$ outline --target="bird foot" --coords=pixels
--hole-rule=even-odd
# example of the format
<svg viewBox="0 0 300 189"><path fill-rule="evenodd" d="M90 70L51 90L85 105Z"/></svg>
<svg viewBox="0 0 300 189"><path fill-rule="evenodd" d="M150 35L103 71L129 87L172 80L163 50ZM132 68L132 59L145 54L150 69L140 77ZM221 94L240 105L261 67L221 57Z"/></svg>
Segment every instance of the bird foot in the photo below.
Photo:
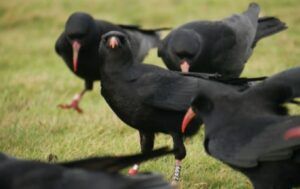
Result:
<svg viewBox="0 0 300 189"><path fill-rule="evenodd" d="M59 104L58 107L64 109L73 109L79 113L83 113L83 110L79 107L79 103L81 98L81 96L82 95L79 94L75 95L71 103L69 104Z"/></svg>
<svg viewBox="0 0 300 189"><path fill-rule="evenodd" d="M133 176L138 174L138 169L139 167L136 163L133 167L128 170L128 175Z"/></svg>

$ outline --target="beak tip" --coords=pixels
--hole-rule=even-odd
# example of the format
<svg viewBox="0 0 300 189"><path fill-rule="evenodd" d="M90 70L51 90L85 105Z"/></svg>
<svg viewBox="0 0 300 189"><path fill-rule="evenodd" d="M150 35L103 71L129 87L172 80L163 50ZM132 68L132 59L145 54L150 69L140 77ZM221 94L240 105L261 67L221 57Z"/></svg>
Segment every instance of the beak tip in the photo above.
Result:
<svg viewBox="0 0 300 189"><path fill-rule="evenodd" d="M192 108L189 108L183 119L181 128L181 132L184 133L185 133L187 127L190 122L195 116L196 115L194 111L193 112Z"/></svg>
<svg viewBox="0 0 300 189"><path fill-rule="evenodd" d="M186 73L190 72L189 71L190 66L188 62L185 60L183 60L180 64L180 66L181 72Z"/></svg>
<svg viewBox="0 0 300 189"><path fill-rule="evenodd" d="M116 48L117 46L118 48L119 43L117 38L115 37L111 37L109 40L109 47L112 49Z"/></svg>

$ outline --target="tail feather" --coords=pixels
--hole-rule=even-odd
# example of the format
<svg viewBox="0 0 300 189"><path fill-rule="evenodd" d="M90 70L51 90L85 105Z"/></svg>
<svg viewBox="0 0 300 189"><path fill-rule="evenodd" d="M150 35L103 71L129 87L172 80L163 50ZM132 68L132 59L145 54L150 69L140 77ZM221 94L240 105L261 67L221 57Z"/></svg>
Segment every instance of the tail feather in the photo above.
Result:
<svg viewBox="0 0 300 189"><path fill-rule="evenodd" d="M174 150L170 150L166 147L163 147L148 153L142 154L129 155L125 156L115 157L108 156L104 157L97 157L79 160L74 160L76 161L58 163L58 165L69 168L79 168L91 171L98 171L117 172L124 168L130 166L135 163L145 161L165 155L174 153Z"/></svg>
<svg viewBox="0 0 300 189"><path fill-rule="evenodd" d="M268 36L275 34L284 30L288 28L287 27L286 24L277 18L275 17L260 17L258 21L258 26L255 38L252 46L255 47L256 43L261 39Z"/></svg>

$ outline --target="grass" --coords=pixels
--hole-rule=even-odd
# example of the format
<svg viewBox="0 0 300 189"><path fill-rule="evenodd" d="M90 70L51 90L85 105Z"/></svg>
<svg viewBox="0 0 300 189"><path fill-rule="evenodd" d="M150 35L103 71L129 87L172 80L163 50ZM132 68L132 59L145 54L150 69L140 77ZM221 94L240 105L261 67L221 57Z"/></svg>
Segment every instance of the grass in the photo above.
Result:
<svg viewBox="0 0 300 189"><path fill-rule="evenodd" d="M96 17L118 23L139 24L146 28L157 27L177 26L183 23L197 19L209 19L216 20L245 10L249 2L245 0L238 1L234 0L183 0L153 0L143 1L135 0L121 1L113 0L107 1L93 0L88 2L81 0L67 1L55 0L51 1L31 0L24 1L18 0L1 1L0 6L0 107L0 150L12 155L24 158L45 160L50 153L57 154L60 160L67 160L105 154L127 154L139 151L138 138L137 132L124 124L115 116L99 93L99 83L95 83L93 92L87 93L81 105L85 111L84 115L79 115L75 112L56 109L57 104L69 101L75 93L80 91L83 87L83 82L70 73L62 61L54 52L54 42L64 27L64 23L70 13L80 10L88 12ZM300 5L299 0L262 0L257 2L262 6L262 15L276 15L288 24L289 29L281 34L265 39L258 44L244 72L243 76L254 76L269 75L294 66L299 66L300 48ZM183 178L183 188L190 189L198 188L203 189L216 189L229 188L238 189L251 188L249 181L243 176L205 154L202 146L203 130L186 143L188 154L184 161ZM151 170L160 172L169 178L173 169L173 157L166 157L161 159L147 163L142 166L142 170ZM158 134L155 146L172 145L171 137ZM156 51L152 50L146 61L162 66L161 60L156 57Z"/></svg>

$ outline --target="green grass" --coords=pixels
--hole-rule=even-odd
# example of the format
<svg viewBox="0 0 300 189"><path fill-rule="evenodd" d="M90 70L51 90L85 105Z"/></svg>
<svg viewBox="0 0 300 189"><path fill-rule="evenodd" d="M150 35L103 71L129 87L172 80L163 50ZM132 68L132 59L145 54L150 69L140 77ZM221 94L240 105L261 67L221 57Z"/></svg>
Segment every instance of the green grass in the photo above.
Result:
<svg viewBox="0 0 300 189"><path fill-rule="evenodd" d="M95 83L94 91L87 94L81 104L85 111L84 115L79 115L75 112L56 109L57 104L69 101L75 93L80 91L83 87L83 82L77 78L68 70L63 62L54 52L54 42L64 27L64 23L69 14L76 10L86 11L99 18L118 23L139 24L146 28L175 26L197 19L211 19L216 20L246 9L249 1L223 0L154 0L142 1L136 0L120 1L114 0L106 1L94 0L89 2L81 0L68 1L55 0L51 1L41 0L10 0L0 2L0 129L0 150L15 156L24 158L45 160L50 153L57 154L60 160L66 160L104 154L127 154L139 151L138 138L137 132L124 124L115 116L99 93L99 83ZM300 5L299 0L265 0L257 2L262 6L262 15L276 15L288 24L289 29L281 34L265 39L258 44L244 72L243 76L259 76L272 74L294 66L299 66L300 48ZM230 188L237 189L252 188L248 180L243 176L205 154L202 146L203 130L186 144L188 153L183 166L183 187L192 189L196 188L205 189ZM173 169L173 157L166 157L161 159L147 163L142 166L142 170L151 170L163 173L168 180ZM157 136L156 147L166 145L172 146L171 138L161 134ZM161 60L157 57L154 49L146 61L162 66Z"/></svg>

